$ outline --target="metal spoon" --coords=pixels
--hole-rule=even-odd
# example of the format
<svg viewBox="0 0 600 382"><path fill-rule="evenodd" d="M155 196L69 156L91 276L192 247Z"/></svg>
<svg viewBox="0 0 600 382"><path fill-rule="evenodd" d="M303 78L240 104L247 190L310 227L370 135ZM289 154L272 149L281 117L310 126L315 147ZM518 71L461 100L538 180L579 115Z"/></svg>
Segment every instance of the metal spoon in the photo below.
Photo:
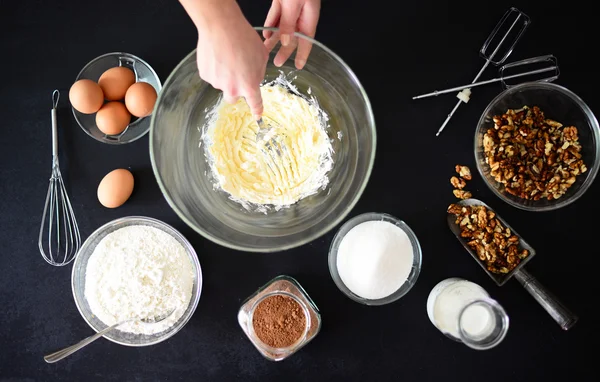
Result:
<svg viewBox="0 0 600 382"><path fill-rule="evenodd" d="M48 363L54 363L59 361L74 353L93 342L112 330L125 323L138 320L146 324L154 324L162 321L169 317L175 310L173 310L164 315L151 318L132 318L115 324L91 336L86 338L79 342L73 345L48 355L44 356L44 360Z"/></svg>

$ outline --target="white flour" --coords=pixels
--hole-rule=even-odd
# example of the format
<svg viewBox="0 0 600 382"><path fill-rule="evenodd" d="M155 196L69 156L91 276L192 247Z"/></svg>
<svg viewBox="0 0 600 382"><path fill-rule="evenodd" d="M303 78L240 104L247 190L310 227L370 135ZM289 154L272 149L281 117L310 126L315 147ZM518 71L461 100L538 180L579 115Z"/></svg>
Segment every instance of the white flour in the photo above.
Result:
<svg viewBox="0 0 600 382"><path fill-rule="evenodd" d="M117 330L139 334L153 334L163 332L179 320L186 310L191 300L194 276L194 269L183 246L173 237L157 228L139 225L125 227L111 233L102 239L96 247L87 264L85 282L85 297L94 315L108 326L130 318L144 318L161 316L175 309L174 313L160 323L146 324L134 321L119 326Z"/></svg>

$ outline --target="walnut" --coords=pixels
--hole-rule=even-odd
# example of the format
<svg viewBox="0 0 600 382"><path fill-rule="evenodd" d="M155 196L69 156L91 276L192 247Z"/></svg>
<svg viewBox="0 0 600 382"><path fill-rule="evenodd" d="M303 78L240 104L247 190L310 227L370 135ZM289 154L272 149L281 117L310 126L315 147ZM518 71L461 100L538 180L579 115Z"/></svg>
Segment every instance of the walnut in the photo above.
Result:
<svg viewBox="0 0 600 382"><path fill-rule="evenodd" d="M466 212L466 208L456 204L450 204L448 208L447 212L454 215L457 215L461 213L463 209L464 208Z"/></svg>
<svg viewBox="0 0 600 382"><path fill-rule="evenodd" d="M455 166L455 170L460 176L461 177L466 180L472 180L471 172L469 168L467 166L457 165Z"/></svg>
<svg viewBox="0 0 600 382"><path fill-rule="evenodd" d="M564 128L563 133L564 138L567 142L572 141L577 141L578 139L578 132L576 127L572 126L570 127Z"/></svg>
<svg viewBox="0 0 600 382"><path fill-rule="evenodd" d="M472 197L472 196L471 192L463 190L458 189L454 189L453 192L453 193L457 198L462 199L467 199Z"/></svg>
<svg viewBox="0 0 600 382"><path fill-rule="evenodd" d="M464 179L453 176L450 180L451 184L457 189L463 189L466 185L466 183Z"/></svg>
<svg viewBox="0 0 600 382"><path fill-rule="evenodd" d="M493 273L502 274L506 274L512 270L524 259L529 255L529 250L520 248L520 241L518 237L512 233L510 229L504 226L497 218L495 213L483 206L463 206L456 204L451 204L448 208L448 213L456 217L455 223L461 228L460 237L465 239L468 246L485 265L487 270Z"/></svg>
<svg viewBox="0 0 600 382"><path fill-rule="evenodd" d="M564 195L575 181L577 176L582 174L588 170L582 158L577 128L573 126L565 127L560 122L545 118L544 112L536 106L532 108L525 106L518 110L509 109L505 114L493 116L494 128L487 131L483 139L483 145L485 160L490 169L490 174L495 180L503 185L506 192L517 197L529 200L539 200L543 198L550 200L557 199Z"/></svg>
<svg viewBox="0 0 600 382"><path fill-rule="evenodd" d="M455 170L459 175L461 177L451 176L450 182L454 188L453 192L456 197L460 199L467 199L472 197L471 192L462 189L466 188L466 180L471 180L472 178L470 170L467 166L455 165Z"/></svg>

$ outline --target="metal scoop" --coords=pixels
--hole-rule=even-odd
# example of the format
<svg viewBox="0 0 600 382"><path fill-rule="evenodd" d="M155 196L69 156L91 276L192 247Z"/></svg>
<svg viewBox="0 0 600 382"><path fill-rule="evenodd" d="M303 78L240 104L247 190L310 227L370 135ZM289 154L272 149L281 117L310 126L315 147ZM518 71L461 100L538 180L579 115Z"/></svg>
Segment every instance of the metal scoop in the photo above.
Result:
<svg viewBox="0 0 600 382"><path fill-rule="evenodd" d="M486 40L480 50L480 56L484 58L486 62L475 77L472 83L476 83L490 63L496 66L502 65L512 52L515 46L530 23L530 19L527 15L516 8L512 7L505 13ZM455 112L463 101L459 95L459 100L439 129L435 136L440 134L448 123Z"/></svg>
<svg viewBox="0 0 600 382"><path fill-rule="evenodd" d="M578 317L568 309L553 295L533 276L525 270L524 266L536 255L536 251L511 227L498 215L494 216L519 239L520 248L529 250L529 255L524 259L511 271L505 274L497 274L490 272L479 258L475 250L467 245L467 240L461 237L461 230L458 224L456 224L456 216L449 213L447 219L450 230L455 234L458 239L475 260L494 281L499 286L503 285L514 276L519 282L533 297L552 317L561 327L564 330L569 330L577 322ZM461 206L483 206L490 211L496 212L483 202L476 199L466 199L454 204Z"/></svg>
<svg viewBox="0 0 600 382"><path fill-rule="evenodd" d="M44 360L48 363L55 363L78 351L119 326L125 323L137 320L145 324L154 324L162 321L169 317L175 311L172 310L166 314L160 316L149 318L133 318L117 323L102 330L95 334L84 339L76 344L48 355L44 356Z"/></svg>

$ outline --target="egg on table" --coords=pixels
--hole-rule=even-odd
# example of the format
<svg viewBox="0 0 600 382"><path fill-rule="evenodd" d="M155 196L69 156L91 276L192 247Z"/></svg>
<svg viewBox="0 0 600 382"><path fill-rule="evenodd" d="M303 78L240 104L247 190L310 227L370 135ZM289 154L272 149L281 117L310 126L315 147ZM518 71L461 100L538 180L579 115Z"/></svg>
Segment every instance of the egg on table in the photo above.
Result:
<svg viewBox="0 0 600 382"><path fill-rule="evenodd" d="M124 204L132 194L134 186L134 178L131 172L126 169L115 169L106 175L99 184L97 192L98 201L105 207L110 208L116 208Z"/></svg>
<svg viewBox="0 0 600 382"><path fill-rule="evenodd" d="M131 114L139 118L145 117L151 114L157 98L157 93L154 87L146 82L137 82L130 86L127 90L125 97L125 105Z"/></svg>
<svg viewBox="0 0 600 382"><path fill-rule="evenodd" d="M87 79L80 79L72 85L69 91L69 100L74 109L84 114L92 114L98 111L102 107L104 100L104 95L100 86L94 81Z"/></svg>
<svg viewBox="0 0 600 382"><path fill-rule="evenodd" d="M127 89L135 82L135 74L131 69L124 67L114 67L105 71L99 78L98 83L104 94L105 99L111 101L124 100Z"/></svg>
<svg viewBox="0 0 600 382"><path fill-rule="evenodd" d="M97 113L95 119L98 129L103 133L107 135L117 135L123 132L129 124L131 120L131 115L127 110L123 103L116 101L112 101L103 105Z"/></svg>

